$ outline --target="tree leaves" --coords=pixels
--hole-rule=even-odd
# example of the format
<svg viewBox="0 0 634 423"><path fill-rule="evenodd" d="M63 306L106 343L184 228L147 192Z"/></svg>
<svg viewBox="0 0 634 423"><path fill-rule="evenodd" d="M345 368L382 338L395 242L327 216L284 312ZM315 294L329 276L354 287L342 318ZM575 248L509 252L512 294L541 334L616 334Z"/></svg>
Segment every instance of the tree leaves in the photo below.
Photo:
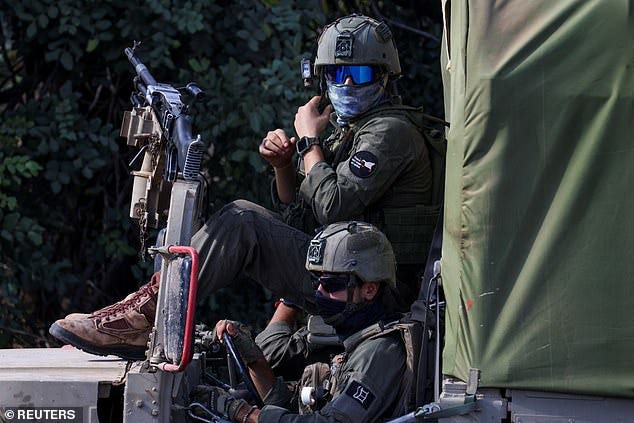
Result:
<svg viewBox="0 0 634 423"><path fill-rule="evenodd" d="M312 56L316 29L352 6L342 1L330 17L319 6L334 2L297 2L289 0L239 0L232 2L185 0L144 2L73 0L14 2L0 16L4 38L0 54L0 148L0 298L13 307L0 307L0 326L9 326L30 316L27 331L44 331L50 322L68 312L92 310L124 294L148 275L149 265L137 262L138 229L128 216L131 182L127 164L134 153L117 137L123 111L129 109L133 70L122 52L136 40L143 42L137 53L158 81L182 85L194 80L207 94L206 99L196 106L195 128L214 155L205 157L204 172L210 182L209 203L211 211L239 197L269 205L269 170L257 152L257 145L267 131L281 128L294 135L293 118L297 108L315 93L304 89L298 70L299 59ZM431 65L438 58L425 40L399 33L397 41L408 86L401 93L414 104L433 104L432 113L442 109L437 71ZM389 2L379 2L391 18L407 19L409 25L433 25L420 11ZM212 314L236 304L253 304L236 292L211 308ZM267 317L262 309L247 312L252 324L261 324ZM368 2L353 2L363 12L370 13ZM0 334L0 348L13 339ZM85 280L91 280L94 289L86 288ZM21 339L23 345L34 340Z"/></svg>

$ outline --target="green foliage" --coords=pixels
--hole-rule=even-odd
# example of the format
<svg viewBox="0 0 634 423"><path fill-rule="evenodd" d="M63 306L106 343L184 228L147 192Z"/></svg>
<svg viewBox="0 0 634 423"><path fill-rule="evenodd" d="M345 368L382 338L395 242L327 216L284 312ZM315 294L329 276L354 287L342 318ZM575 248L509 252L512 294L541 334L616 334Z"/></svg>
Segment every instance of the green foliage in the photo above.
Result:
<svg viewBox="0 0 634 423"><path fill-rule="evenodd" d="M193 80L207 92L206 100L197 106L195 129L209 145L205 167L210 186L211 211L236 198L245 198L268 206L269 170L256 151L266 131L281 127L291 133L295 109L314 94L303 89L298 73L299 59L311 56L317 29L335 17L352 11L373 14L369 2L296 2L289 0L241 0L237 1L165 0L95 2L88 0L32 0L28 2L4 2L0 10L0 29L3 35L0 50L0 345L49 345L46 333L49 323L69 312L93 310L125 295L148 277L150 264L138 262L138 227L127 217L132 183L127 165L134 154L117 135L123 112L129 108L133 71L122 51L136 40L144 42L137 53L158 80L181 86ZM413 104L429 103L432 113L442 113L437 65L438 43L395 29L409 90L403 91L404 98ZM231 310L261 325L270 312L270 306L252 310L259 303L273 301L265 291L248 297L243 290L228 290L222 302L212 298L208 303L209 318ZM377 2L384 14L440 36L439 20L424 16L425 3L409 2Z"/></svg>

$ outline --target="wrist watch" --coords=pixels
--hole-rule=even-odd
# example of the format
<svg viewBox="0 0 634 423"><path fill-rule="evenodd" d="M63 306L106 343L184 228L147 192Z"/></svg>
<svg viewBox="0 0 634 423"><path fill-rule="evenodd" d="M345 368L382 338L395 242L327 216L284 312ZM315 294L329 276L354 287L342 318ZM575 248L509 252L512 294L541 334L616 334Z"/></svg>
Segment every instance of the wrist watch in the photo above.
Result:
<svg viewBox="0 0 634 423"><path fill-rule="evenodd" d="M321 145L319 137L308 137L304 136L299 139L296 144L296 149L299 155L303 157L304 154L314 145Z"/></svg>

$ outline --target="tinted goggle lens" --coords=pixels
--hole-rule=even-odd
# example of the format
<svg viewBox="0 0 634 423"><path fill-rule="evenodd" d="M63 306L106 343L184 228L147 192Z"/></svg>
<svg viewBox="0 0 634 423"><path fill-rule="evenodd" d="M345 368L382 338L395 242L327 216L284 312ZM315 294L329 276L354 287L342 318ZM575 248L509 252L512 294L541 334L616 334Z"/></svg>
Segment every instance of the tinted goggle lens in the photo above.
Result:
<svg viewBox="0 0 634 423"><path fill-rule="evenodd" d="M313 277L313 285L316 290L320 284L325 292L331 293L338 292L346 289L349 281L350 280L349 275L322 274L318 275L314 274Z"/></svg>
<svg viewBox="0 0 634 423"><path fill-rule="evenodd" d="M377 67L365 65L327 65L325 68L325 76L328 81L339 84L344 83L346 79L350 76L355 84L364 84L370 82L375 81L380 73Z"/></svg>

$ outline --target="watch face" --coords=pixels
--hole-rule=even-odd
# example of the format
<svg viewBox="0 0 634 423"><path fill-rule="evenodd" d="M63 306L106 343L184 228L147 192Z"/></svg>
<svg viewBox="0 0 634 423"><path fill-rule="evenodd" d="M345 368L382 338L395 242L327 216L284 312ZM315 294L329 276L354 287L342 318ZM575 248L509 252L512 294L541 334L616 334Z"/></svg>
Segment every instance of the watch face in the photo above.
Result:
<svg viewBox="0 0 634 423"><path fill-rule="evenodd" d="M297 141L296 145L296 149L299 154L302 155L313 145L315 145L319 144L318 139L319 138L302 137Z"/></svg>
<svg viewBox="0 0 634 423"><path fill-rule="evenodd" d="M309 143L308 138L304 137L301 137L297 143L297 150L299 154L303 154L305 150L309 147Z"/></svg>

